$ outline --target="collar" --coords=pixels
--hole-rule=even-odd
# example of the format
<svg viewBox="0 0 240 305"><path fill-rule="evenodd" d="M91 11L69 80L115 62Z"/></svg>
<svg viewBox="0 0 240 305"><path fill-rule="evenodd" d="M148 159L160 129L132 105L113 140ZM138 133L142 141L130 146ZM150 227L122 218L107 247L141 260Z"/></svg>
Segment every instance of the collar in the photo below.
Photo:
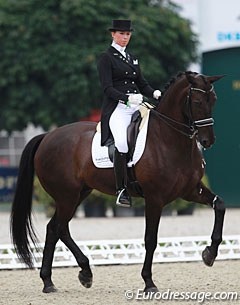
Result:
<svg viewBox="0 0 240 305"><path fill-rule="evenodd" d="M113 41L111 45L113 47L118 51L125 57L126 57L126 55L125 51L126 47L122 47Z"/></svg>

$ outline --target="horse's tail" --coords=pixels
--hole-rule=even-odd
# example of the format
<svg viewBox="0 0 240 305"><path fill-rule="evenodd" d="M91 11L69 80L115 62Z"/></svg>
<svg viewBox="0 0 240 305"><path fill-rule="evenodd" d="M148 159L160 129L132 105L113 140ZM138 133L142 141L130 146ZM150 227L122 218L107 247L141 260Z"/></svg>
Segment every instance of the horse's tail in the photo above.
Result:
<svg viewBox="0 0 240 305"><path fill-rule="evenodd" d="M25 147L22 154L20 162L17 183L13 202L12 206L10 224L10 228L12 239L16 252L21 261L23 262L31 268L33 267L33 263L32 254L30 247L29 236L35 246L37 242L37 238L33 228L31 218L32 198L33 190L34 168L34 157L37 150L45 134L40 134L32 139Z"/></svg>

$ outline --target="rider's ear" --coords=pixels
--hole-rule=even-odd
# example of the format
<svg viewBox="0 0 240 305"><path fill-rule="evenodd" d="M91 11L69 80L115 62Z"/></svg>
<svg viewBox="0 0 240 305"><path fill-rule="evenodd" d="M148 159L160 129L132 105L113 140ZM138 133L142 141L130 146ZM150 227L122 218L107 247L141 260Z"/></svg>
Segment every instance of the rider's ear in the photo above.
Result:
<svg viewBox="0 0 240 305"><path fill-rule="evenodd" d="M210 83L212 83L226 76L227 75L217 75L215 76L208 76L207 79Z"/></svg>

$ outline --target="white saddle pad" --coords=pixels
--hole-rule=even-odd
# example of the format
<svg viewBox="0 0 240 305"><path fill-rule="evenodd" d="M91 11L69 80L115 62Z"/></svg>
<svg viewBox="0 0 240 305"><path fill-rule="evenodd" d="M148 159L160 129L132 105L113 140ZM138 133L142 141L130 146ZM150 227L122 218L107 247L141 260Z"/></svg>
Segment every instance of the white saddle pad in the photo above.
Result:
<svg viewBox="0 0 240 305"><path fill-rule="evenodd" d="M101 136L100 132L96 132L93 139L92 146L92 158L94 165L98 168L112 168L113 164L110 159L108 153L108 147L104 146L101 146ZM148 127L149 115L150 111L148 109L146 116L146 118L144 124L140 129L140 131L137 138L136 145L133 157L133 160L128 163L128 167L131 167L137 163L143 154L146 142L147 133Z"/></svg>

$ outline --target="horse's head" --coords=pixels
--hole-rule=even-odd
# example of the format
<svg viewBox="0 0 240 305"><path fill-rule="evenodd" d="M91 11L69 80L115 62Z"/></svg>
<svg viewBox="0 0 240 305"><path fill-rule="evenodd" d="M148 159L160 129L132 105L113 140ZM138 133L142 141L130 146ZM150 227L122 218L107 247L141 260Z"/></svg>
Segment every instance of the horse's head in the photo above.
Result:
<svg viewBox="0 0 240 305"><path fill-rule="evenodd" d="M205 76L205 75L188 72L184 73L190 85L184 111L190 125L196 132L198 140L204 148L208 148L214 144L215 138L213 128L214 121L212 117L213 106L214 106L216 99L216 95L214 90L213 83L223 77L223 75L215 76Z"/></svg>

